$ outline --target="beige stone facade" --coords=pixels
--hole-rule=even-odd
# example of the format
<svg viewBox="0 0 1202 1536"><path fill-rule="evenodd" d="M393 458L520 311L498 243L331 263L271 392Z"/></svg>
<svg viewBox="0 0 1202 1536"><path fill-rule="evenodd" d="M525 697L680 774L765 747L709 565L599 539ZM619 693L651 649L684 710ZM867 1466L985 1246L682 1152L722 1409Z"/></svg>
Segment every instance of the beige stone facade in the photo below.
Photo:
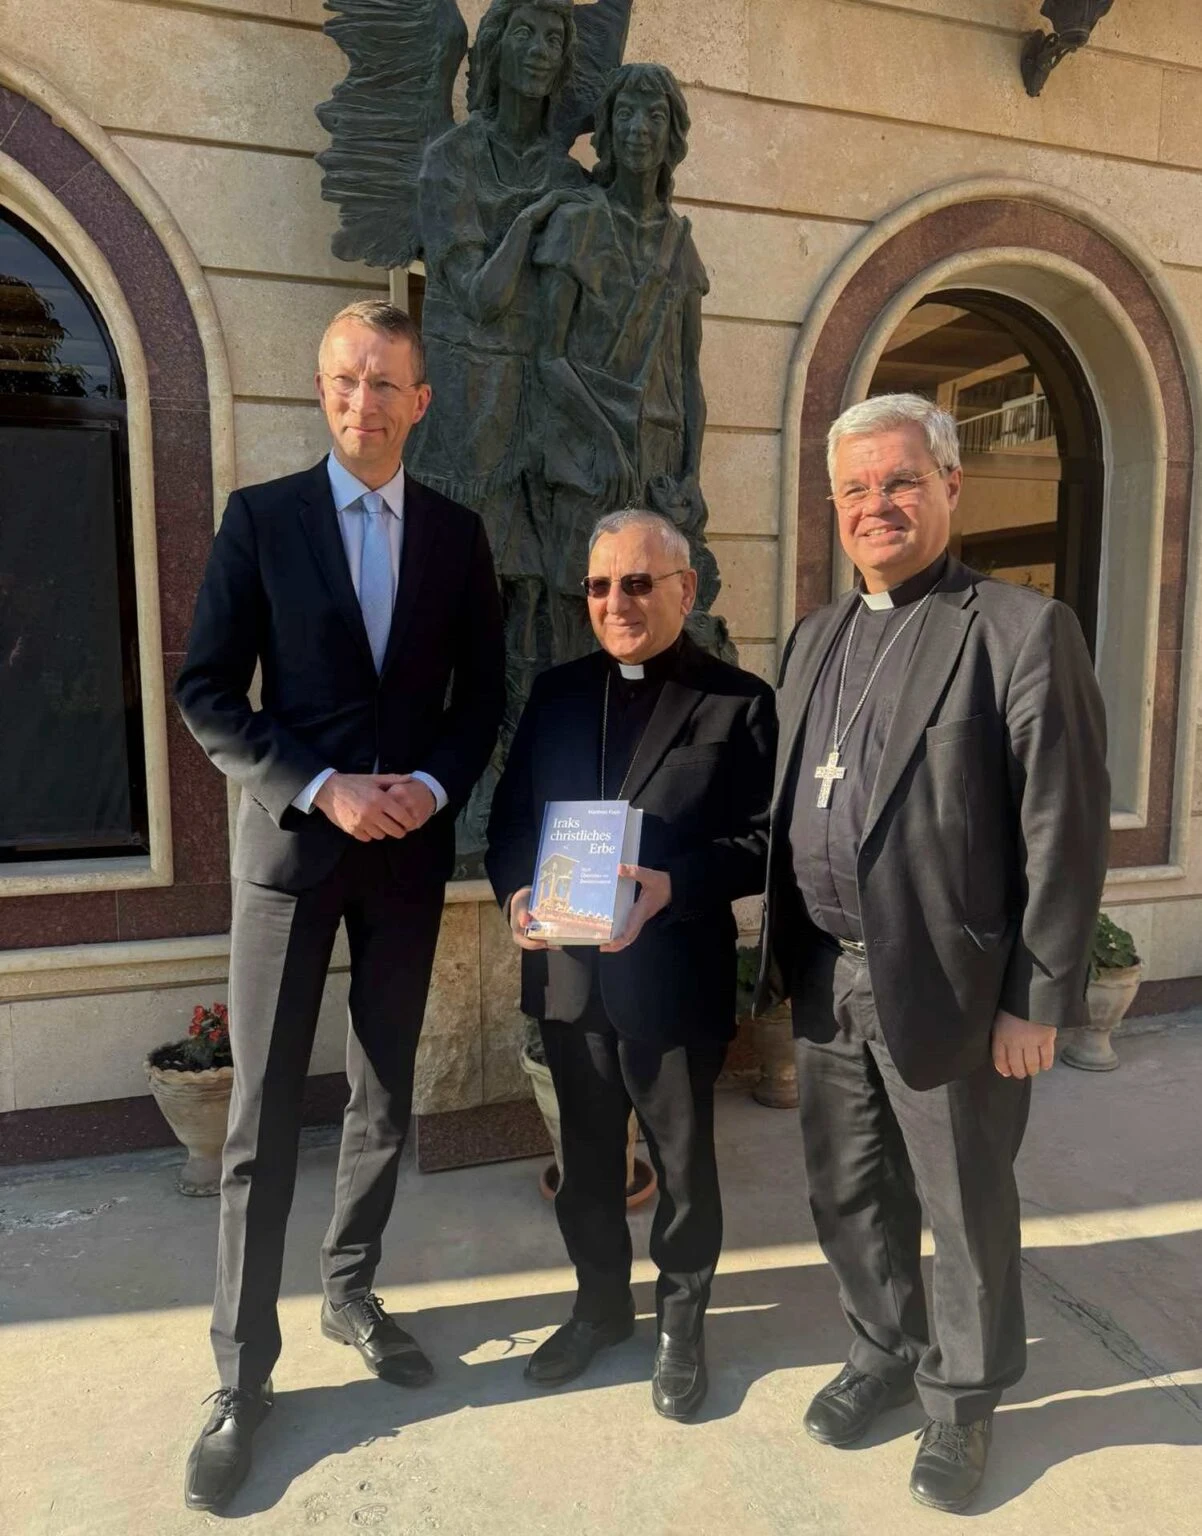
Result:
<svg viewBox="0 0 1202 1536"><path fill-rule="evenodd" d="M637 0L628 57L663 59L686 84L694 121L690 155L678 174L678 194L710 272L703 363L710 413L703 471L725 615L746 665L770 678L796 605L794 577L828 534L804 486L803 401L826 321L882 236L959 201L997 197L1055 209L1122 254L1155 296L1177 350L1190 405L1175 442L1202 426L1202 26L1196 0L1118 0L1088 49L1060 66L1037 101L1026 97L1017 69L1022 36L1040 23L1035 0ZM287 472L319 456L326 439L310 386L315 345L330 314L347 300L388 289L387 273L336 261L329 248L336 221L312 157L327 142L313 112L345 71L340 51L323 33L320 0L0 0L0 82L23 94L39 84L91 134L90 150L161 232L198 315L219 322L207 355L213 410L214 518L226 488ZM1150 981L1165 983L1202 974L1202 761L1193 748L1202 717L1197 667L1197 521L1192 459L1174 460L1169 436L1119 420L1128 379L1119 338L1128 337L1132 378L1144 367L1154 423L1157 366L1080 252L1029 264L1044 275L1022 279L1023 248L1007 244L990 268L1070 334L1094 338L1107 452L1128 433L1128 450L1110 461L1107 548L1112 561L1142 559L1141 593L1114 592L1106 633L1123 635L1124 662L1098 646L1128 766L1115 826L1137 832L1149 819L1159 776L1168 783L1165 854L1113 870L1107 898L1137 937ZM96 944L24 942L0 957L0 1112L141 1094L140 1057L223 984L224 939L201 930L168 938ZM418 1111L429 1113L503 1101L523 1093L514 1058L516 963L493 911L465 890L448 907L419 1070ZM1185 477L1186 557L1170 569L1156 540L1178 466ZM313 1070L336 1071L340 1059L344 973L334 973ZM14 173L0 141L0 202L19 208ZM1168 588L1184 599L1173 638L1161 634ZM176 828L189 812L178 800L168 810ZM1176 659L1157 672L1157 643ZM484 0L462 6L473 26ZM1132 644L1147 661L1131 671Z"/></svg>

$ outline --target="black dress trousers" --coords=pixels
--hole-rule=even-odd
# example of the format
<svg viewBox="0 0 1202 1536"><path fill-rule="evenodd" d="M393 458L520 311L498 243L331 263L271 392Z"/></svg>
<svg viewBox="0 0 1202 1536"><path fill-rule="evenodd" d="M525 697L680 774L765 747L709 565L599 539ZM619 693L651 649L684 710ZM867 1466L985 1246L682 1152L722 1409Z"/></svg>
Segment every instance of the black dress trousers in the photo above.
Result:
<svg viewBox="0 0 1202 1536"><path fill-rule="evenodd" d="M1026 1341L1020 1270L1020 1211L1013 1166L1026 1127L1031 1081L1002 1077L990 1062L965 1078L922 1092L902 1082L882 1036L865 962L822 949L793 999L803 1138L810 1204L820 1244L838 1280L842 1305L853 1334L849 1359L858 1369L891 1382L913 1377L926 1413L945 1422L970 1423L987 1415L1025 1369ZM928 1211L935 1247L931 1340L920 1263L922 1204Z"/></svg>
<svg viewBox="0 0 1202 1536"><path fill-rule="evenodd" d="M584 1015L577 1022L543 1021L540 1028L560 1108L564 1176L555 1201L556 1216L579 1283L573 1316L593 1322L621 1316L629 1309L632 1248L625 1203L627 1127L632 1106L637 1114L658 1179L659 1195L650 1238L650 1256L660 1270L656 1294L659 1330L690 1341L699 1335L722 1242L722 1211L714 1142L713 1091L728 1048L723 1042L669 1048L620 1036L612 1027L595 990Z"/></svg>
<svg viewBox="0 0 1202 1536"><path fill-rule="evenodd" d="M344 1116L333 1215L321 1252L324 1293L337 1305L370 1292L394 1198L401 1155L410 1119L415 1057L441 918L444 890L441 885L415 893L398 887L384 843L352 844L332 873L309 889L293 894L243 881L235 882L231 940L230 1005L234 1084L223 1162L217 1284L210 1334L223 1386L251 1388L267 1379L281 1347L277 1310L286 1229L295 1183L304 1086L330 957L340 921L346 924L351 966L346 1070L351 1093Z"/></svg>

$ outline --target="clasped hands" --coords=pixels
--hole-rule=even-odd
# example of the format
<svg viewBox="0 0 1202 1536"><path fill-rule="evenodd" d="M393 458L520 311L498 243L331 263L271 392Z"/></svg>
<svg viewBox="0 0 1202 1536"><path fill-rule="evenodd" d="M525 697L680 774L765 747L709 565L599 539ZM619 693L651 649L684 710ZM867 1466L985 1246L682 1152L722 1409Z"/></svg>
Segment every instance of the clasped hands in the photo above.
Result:
<svg viewBox="0 0 1202 1536"><path fill-rule="evenodd" d="M384 774L346 774L335 772L321 785L312 802L340 829L362 842L402 837L419 829L436 813L437 804L434 794L426 784L410 775Z"/></svg>
<svg viewBox="0 0 1202 1536"><path fill-rule="evenodd" d="M671 903L671 877L666 871L654 870L639 865L619 864L619 876L636 880L641 888L621 936L599 947L602 953L617 953L633 944L648 921ZM509 903L509 918L512 937L520 948L530 951L544 951L563 947L528 937L526 932L532 920L530 910L531 887L527 886L514 893Z"/></svg>

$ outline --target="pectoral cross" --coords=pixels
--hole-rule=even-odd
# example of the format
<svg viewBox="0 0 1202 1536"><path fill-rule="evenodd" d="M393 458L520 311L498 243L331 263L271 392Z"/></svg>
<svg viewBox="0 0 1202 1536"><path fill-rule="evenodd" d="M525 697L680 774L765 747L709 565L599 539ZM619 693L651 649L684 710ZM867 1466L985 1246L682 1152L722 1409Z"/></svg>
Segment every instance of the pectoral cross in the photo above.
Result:
<svg viewBox="0 0 1202 1536"><path fill-rule="evenodd" d="M834 749L825 764L821 764L814 769L814 778L822 781L817 801L817 808L824 809L829 807L834 782L844 779L846 775L846 768L839 766L839 751Z"/></svg>

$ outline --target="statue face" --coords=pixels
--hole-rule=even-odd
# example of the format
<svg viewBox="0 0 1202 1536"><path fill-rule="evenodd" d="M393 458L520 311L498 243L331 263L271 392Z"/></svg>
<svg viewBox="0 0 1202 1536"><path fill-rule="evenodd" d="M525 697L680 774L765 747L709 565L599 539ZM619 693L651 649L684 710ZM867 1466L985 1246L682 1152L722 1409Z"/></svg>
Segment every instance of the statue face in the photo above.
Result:
<svg viewBox="0 0 1202 1536"><path fill-rule="evenodd" d="M501 46L500 69L501 84L523 96L540 99L550 96L562 63L566 42L565 26L562 16L533 5L525 5L518 8L510 18Z"/></svg>
<svg viewBox="0 0 1202 1536"><path fill-rule="evenodd" d="M622 167L631 172L642 174L662 166L667 158L671 128L671 112L667 100L660 94L652 95L636 90L623 90L615 100L612 117L612 129L615 159Z"/></svg>
<svg viewBox="0 0 1202 1536"><path fill-rule="evenodd" d="M617 660L630 664L641 663L668 649L677 640L696 599L697 575L693 570L679 571L680 561L669 558L655 532L646 527L635 525L599 538L589 558L589 576L610 578L611 585L606 598L588 598L589 617L600 645ZM630 597L621 590L621 576L646 573L657 580L647 596Z"/></svg>

